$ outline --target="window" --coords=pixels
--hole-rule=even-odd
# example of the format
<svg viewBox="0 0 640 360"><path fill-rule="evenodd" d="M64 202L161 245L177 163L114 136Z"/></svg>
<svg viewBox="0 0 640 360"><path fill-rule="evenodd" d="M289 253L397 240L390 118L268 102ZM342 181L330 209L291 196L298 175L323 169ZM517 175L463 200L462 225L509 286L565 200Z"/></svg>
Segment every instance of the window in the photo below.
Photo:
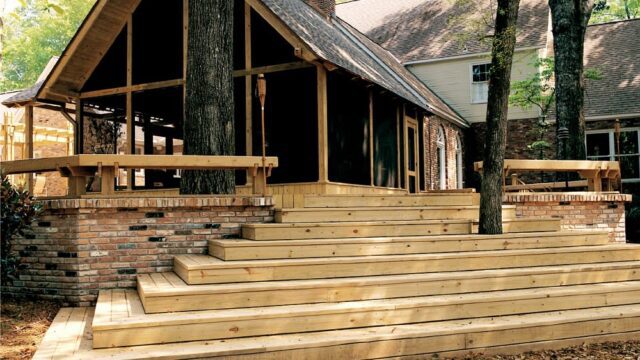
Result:
<svg viewBox="0 0 640 360"><path fill-rule="evenodd" d="M488 99L489 76L490 72L490 63L486 63L484 64L478 64L472 65L471 73L472 77L471 90L471 103L486 103Z"/></svg>
<svg viewBox="0 0 640 360"><path fill-rule="evenodd" d="M441 191L446 189L446 153L445 138L444 129L439 126L437 136L437 164L438 177L437 179L438 183L438 187Z"/></svg>
<svg viewBox="0 0 640 360"><path fill-rule="evenodd" d="M623 182L640 182L640 129L622 129L620 135L619 143L620 155L620 159ZM601 130L588 132L586 136L587 156L589 160L600 160L617 161L618 159L616 135L613 129Z"/></svg>
<svg viewBox="0 0 640 360"><path fill-rule="evenodd" d="M464 189L463 174L463 160L462 147L462 143L459 133L456 136L456 172L457 178L456 180L458 189Z"/></svg>

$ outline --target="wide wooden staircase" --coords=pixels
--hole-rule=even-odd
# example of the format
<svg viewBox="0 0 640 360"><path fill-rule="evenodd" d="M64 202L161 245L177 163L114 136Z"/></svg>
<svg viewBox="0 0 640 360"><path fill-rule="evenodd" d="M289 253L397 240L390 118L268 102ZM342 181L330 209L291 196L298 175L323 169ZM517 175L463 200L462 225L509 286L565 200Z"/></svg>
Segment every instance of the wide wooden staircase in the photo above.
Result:
<svg viewBox="0 0 640 360"><path fill-rule="evenodd" d="M94 315L92 310L64 309L61 316L79 321L56 322L58 338L48 334L36 357L136 359L163 358L284 359L366 359L431 356L457 356L471 351L514 352L608 340L640 338L640 246L609 244L607 232L562 232L558 219L518 219L512 206L504 208L505 235L489 236L475 234L478 214L478 194L433 194L417 196L307 196L303 208L277 210L274 224L247 224L242 227L242 239L209 240L209 255L180 255L174 259L174 272L139 275L138 289L101 291Z"/></svg>

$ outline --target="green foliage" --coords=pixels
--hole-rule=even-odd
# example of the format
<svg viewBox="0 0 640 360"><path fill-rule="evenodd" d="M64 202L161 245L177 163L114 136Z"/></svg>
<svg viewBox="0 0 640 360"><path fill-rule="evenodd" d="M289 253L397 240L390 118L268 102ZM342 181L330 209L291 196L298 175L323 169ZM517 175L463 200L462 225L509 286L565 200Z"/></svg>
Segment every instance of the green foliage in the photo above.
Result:
<svg viewBox="0 0 640 360"><path fill-rule="evenodd" d="M497 3L496 0L483 1L469 0L448 0L454 8L452 14L447 17L447 26L450 30L446 36L456 42L461 49L466 48L469 43L477 42L482 45L492 47L495 20Z"/></svg>
<svg viewBox="0 0 640 360"><path fill-rule="evenodd" d="M34 201L30 193L12 186L7 177L2 179L0 203L0 211L1 215L0 219L1 237L1 255L0 259L1 273L1 284L6 284L13 280L18 269L19 258L13 249L13 239L16 235L25 236L25 231L30 228L31 224L42 210L42 205L38 202Z"/></svg>
<svg viewBox="0 0 640 360"><path fill-rule="evenodd" d="M640 17L640 0L597 0L590 21L591 24L595 24L620 20L626 20Z"/></svg>
<svg viewBox="0 0 640 360"><path fill-rule="evenodd" d="M551 148L551 144L545 140L551 127L547 120L548 115L555 100L554 71L554 59L550 57L546 58L539 58L534 64L538 71L530 77L524 80L512 83L512 90L509 101L511 105L525 109L529 109L534 107L540 110L541 117L535 125L531 132L536 141L528 145L528 150L534 152L539 159L545 159L545 152ZM584 75L586 79L593 80L598 80L602 79L602 75L600 71L596 69L585 69Z"/></svg>
<svg viewBox="0 0 640 360"><path fill-rule="evenodd" d="M20 5L4 19L2 64L0 70L0 92L26 88L33 85L51 57L60 55L95 1L91 0L21 0Z"/></svg>

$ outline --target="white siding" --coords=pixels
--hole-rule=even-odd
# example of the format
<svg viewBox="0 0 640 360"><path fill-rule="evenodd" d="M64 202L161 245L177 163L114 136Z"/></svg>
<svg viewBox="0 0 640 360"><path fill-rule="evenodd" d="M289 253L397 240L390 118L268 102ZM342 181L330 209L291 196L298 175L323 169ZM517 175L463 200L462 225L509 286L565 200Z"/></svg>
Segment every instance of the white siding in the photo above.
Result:
<svg viewBox="0 0 640 360"><path fill-rule="evenodd" d="M468 121L472 123L485 121L486 113L486 104L471 104L471 65L490 61L490 57L479 57L438 61L424 64L409 65L408 68L421 80L458 112ZM535 50L516 51L512 72L512 81L522 80L531 76L536 70L534 65L539 52ZM509 107L509 119L525 119L538 117L539 111L534 108L526 110L515 107Z"/></svg>

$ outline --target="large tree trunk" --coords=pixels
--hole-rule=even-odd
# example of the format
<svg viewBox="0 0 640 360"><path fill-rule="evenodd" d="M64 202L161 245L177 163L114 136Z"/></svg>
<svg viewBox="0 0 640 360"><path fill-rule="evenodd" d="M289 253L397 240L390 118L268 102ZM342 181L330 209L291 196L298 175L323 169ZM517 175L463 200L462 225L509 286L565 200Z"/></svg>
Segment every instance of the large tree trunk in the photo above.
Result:
<svg viewBox="0 0 640 360"><path fill-rule="evenodd" d="M498 0L493 47L486 120L487 126L484 154L484 168L482 177L479 233L484 234L502 234L502 179L507 132L508 103L510 91L512 63L516 39L516 27L520 0Z"/></svg>
<svg viewBox="0 0 640 360"><path fill-rule="evenodd" d="M584 67L583 63L585 34L594 4L594 0L549 0L552 18L552 28L554 39L556 106L557 129L564 127L568 128L570 136L565 145L559 140L557 150L558 159L568 159L581 160L586 159L585 137L584 102L584 78L583 73Z"/></svg>
<svg viewBox="0 0 640 360"><path fill-rule="evenodd" d="M233 1L225 0L189 0L188 50L184 134L184 155L233 155L235 151L234 129L233 68ZM180 191L184 194L232 194L235 189L235 175L233 171L187 171L183 173Z"/></svg>

